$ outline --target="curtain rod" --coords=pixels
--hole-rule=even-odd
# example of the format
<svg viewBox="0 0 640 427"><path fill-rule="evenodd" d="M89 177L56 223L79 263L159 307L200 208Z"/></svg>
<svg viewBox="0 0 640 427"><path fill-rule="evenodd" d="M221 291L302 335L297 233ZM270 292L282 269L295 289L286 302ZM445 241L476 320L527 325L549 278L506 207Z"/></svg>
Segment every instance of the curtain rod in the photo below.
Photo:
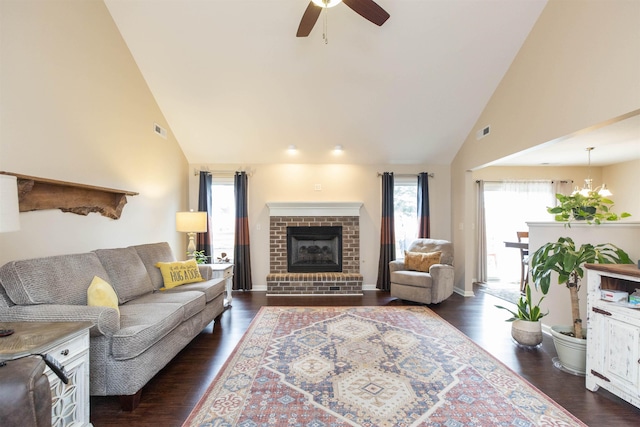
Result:
<svg viewBox="0 0 640 427"><path fill-rule="evenodd" d="M236 172L246 172L247 176L252 176L252 172L250 172L239 170L214 170L202 169L194 168L194 176L198 176L200 172L207 172L211 174L224 175L231 175L229 176L235 175Z"/></svg>
<svg viewBox="0 0 640 427"><path fill-rule="evenodd" d="M394 176L401 177L416 177L418 176L417 172L416 174L395 174L394 172ZM436 177L434 173L427 173L428 177L432 178ZM377 172L377 176L379 177L383 175L383 173Z"/></svg>
<svg viewBox="0 0 640 427"><path fill-rule="evenodd" d="M554 179L556 180L506 180L509 181L544 181L549 181L552 183L556 182L563 183L573 183L573 180L560 180ZM499 181L493 180L484 180L485 183L501 183L506 181L504 180L497 180ZM477 180L474 182L478 183L482 181L483 180Z"/></svg>

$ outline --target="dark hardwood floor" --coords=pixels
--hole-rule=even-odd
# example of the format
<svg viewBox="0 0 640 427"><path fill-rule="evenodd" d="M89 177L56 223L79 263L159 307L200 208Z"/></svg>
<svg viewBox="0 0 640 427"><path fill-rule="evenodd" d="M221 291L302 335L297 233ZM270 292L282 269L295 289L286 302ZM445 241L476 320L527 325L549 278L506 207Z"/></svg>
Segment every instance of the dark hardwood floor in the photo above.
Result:
<svg viewBox="0 0 640 427"><path fill-rule="evenodd" d="M386 292L366 291L364 296L333 296L267 297L264 292L241 292L235 291L233 305L219 318L213 331L210 325L149 382L143 390L140 404L134 412L122 412L117 397L91 397L91 421L95 427L118 426L160 426L164 427L181 426L246 330L258 310L263 306L366 306L407 304L392 298ZM640 410L603 390L593 393L584 388L584 378L565 373L554 367L551 360L556 354L550 337L545 336L542 347L536 350L522 349L513 344L510 335L510 323L504 322L505 312L494 307L495 303L504 304L504 300L476 291L476 297L466 298L456 294L440 304L429 307L514 371L526 379L589 426L640 426Z"/></svg>

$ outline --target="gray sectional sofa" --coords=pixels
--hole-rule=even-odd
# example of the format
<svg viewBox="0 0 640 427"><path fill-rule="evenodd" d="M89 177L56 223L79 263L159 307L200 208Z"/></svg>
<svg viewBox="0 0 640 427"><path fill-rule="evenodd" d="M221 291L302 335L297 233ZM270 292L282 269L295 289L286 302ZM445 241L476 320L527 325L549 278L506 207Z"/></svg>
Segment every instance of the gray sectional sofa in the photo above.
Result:
<svg viewBox="0 0 640 427"><path fill-rule="evenodd" d="M139 401L143 386L212 321L224 311L224 279L212 279L211 268L199 266L204 281L186 284L160 292L164 282L156 262L173 262L175 258L168 244L163 242L113 249L99 249L91 252L13 261L0 267L0 322L37 321L86 321L94 323L90 333L90 395L120 395L123 409L133 410ZM98 276L112 285L117 295L119 312L114 308L87 306L87 289L94 276Z"/></svg>

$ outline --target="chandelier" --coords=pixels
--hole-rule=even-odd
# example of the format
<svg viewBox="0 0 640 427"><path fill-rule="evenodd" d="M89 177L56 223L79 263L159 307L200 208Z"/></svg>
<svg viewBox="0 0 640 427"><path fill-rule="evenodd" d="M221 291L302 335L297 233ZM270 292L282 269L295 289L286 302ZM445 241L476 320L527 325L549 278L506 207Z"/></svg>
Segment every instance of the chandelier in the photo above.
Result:
<svg viewBox="0 0 640 427"><path fill-rule="evenodd" d="M584 181L584 185L582 189L576 188L572 194L572 195L579 194L586 197L590 195L590 193L595 192L603 197L608 197L612 195L612 194L606 186L607 185L603 183L601 187L599 187L594 190L593 187L593 181L591 177L591 151L595 149L595 147L587 147L586 150L588 153L588 177Z"/></svg>

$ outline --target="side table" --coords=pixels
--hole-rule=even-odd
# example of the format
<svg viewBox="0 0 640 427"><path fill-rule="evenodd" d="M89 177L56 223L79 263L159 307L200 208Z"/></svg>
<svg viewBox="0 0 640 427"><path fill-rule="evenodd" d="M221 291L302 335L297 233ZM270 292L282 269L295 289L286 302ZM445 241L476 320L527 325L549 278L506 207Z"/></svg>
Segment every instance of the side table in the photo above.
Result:
<svg viewBox="0 0 640 427"><path fill-rule="evenodd" d="M14 329L14 334L0 338L0 360L11 360L34 354L49 354L54 357L64 366L69 378L69 384L65 384L47 367L45 371L51 387L52 399L52 426L56 427L77 426L91 426L89 419L89 329L93 325L89 322L1 322L0 329Z"/></svg>
<svg viewBox="0 0 640 427"><path fill-rule="evenodd" d="M224 304L225 307L230 307L232 300L233 278L233 274L234 264L226 263L215 263L209 265L212 271L212 278L225 278L225 283L226 293Z"/></svg>

